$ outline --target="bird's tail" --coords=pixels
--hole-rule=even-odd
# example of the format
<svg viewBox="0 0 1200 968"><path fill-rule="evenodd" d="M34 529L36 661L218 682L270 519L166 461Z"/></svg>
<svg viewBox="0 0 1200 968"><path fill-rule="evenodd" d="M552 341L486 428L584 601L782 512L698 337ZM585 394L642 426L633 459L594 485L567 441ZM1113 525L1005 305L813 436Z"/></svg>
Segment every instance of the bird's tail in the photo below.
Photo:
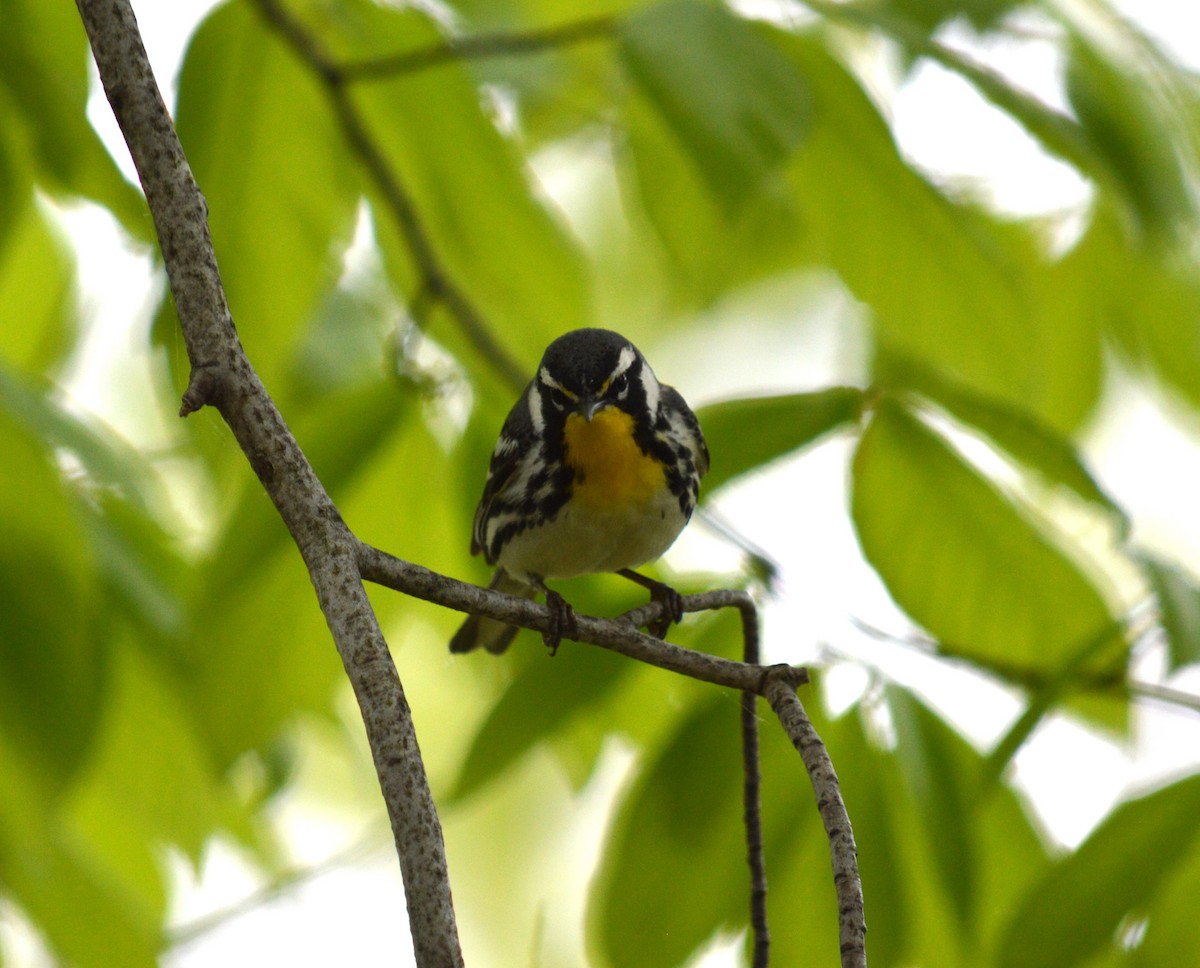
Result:
<svg viewBox="0 0 1200 968"><path fill-rule="evenodd" d="M452 653L469 652L481 646L495 654L503 653L512 642L519 628L500 621L479 615L471 614L451 639L449 647ZM532 600L537 594L537 589L508 575L504 569L498 568L488 588Z"/></svg>

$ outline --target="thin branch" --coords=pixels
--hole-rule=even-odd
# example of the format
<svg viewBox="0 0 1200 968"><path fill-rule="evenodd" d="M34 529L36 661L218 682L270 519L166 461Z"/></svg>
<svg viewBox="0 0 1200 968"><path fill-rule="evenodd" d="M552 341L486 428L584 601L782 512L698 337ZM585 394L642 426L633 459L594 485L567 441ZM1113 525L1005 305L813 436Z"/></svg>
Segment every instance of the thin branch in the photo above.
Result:
<svg viewBox="0 0 1200 968"><path fill-rule="evenodd" d="M743 817L746 836L747 860L750 876L749 918L752 938L752 968L765 968L769 965L770 937L766 903L767 893L761 810L761 770L759 746L757 695L749 690L741 694L740 713L743 759ZM757 609L742 607L740 611L743 628L743 662L756 665L760 664L760 639Z"/></svg>
<svg viewBox="0 0 1200 968"><path fill-rule="evenodd" d="M519 32L477 34L464 37L452 37L420 49L374 58L343 62L336 68L340 77L346 83L390 78L419 71L457 61L504 57L535 53L612 37L619 20L613 15L600 15L548 27Z"/></svg>
<svg viewBox="0 0 1200 968"><path fill-rule="evenodd" d="M817 804L829 841L834 880L838 898L840 951L842 968L866 968L865 934L866 929L861 881L857 866L856 850L851 823L841 796L839 782L825 747L809 719L793 687L785 678L767 675L764 694L802 758L813 786Z"/></svg>
<svg viewBox="0 0 1200 968"><path fill-rule="evenodd" d="M289 45L300 60L309 67L321 82L348 143L374 184L407 246L419 277L418 288L426 299L441 303L454 319L466 338L507 384L519 390L529 380L525 370L494 336L483 318L466 294L453 279L436 253L431 237L418 212L411 194L388 162L382 148L370 132L348 89L343 71L326 49L278 0L254 0L255 5L270 28Z"/></svg>
<svg viewBox="0 0 1200 968"><path fill-rule="evenodd" d="M665 670L726 687L762 695L767 672L782 677L779 667L764 667L715 656L678 646L639 631L638 627L662 616L662 605L654 602L612 620L577 614L574 641L594 645ZM454 610L478 614L539 632L545 632L554 620L554 612L542 604L460 581L399 558L361 542L358 548L358 566L363 579ZM717 590L683 597L683 611L690 613L730 607L741 608L752 599L742 590ZM806 669L786 667L788 680L799 686L809 680Z"/></svg>
<svg viewBox="0 0 1200 968"><path fill-rule="evenodd" d="M154 78L129 0L76 0L106 94L136 166L158 235L192 370L180 413L184 415L208 404L219 410L297 543L359 705L387 809L403 877L416 962L422 968L444 968L462 965L441 829L425 773L406 697L357 569L356 543L243 351L229 313L208 228L206 208Z"/></svg>

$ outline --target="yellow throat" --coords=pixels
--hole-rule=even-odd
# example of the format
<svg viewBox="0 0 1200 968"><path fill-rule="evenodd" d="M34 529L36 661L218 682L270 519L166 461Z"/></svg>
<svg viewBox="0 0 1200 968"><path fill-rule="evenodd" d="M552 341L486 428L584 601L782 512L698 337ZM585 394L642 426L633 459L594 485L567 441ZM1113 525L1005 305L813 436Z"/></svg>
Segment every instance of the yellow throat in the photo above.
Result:
<svg viewBox="0 0 1200 968"><path fill-rule="evenodd" d="M634 439L634 421L631 415L616 407L608 407L596 413L590 422L576 412L568 415L564 429L565 462L574 472L574 496L592 507L606 507L623 503L634 504L645 503L666 485L662 465L642 451Z"/></svg>

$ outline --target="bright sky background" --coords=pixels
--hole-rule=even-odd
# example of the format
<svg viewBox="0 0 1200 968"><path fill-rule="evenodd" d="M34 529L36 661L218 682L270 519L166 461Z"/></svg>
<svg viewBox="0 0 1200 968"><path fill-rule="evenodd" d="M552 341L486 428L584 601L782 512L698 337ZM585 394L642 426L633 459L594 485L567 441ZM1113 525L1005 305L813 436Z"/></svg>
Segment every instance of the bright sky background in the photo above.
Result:
<svg viewBox="0 0 1200 968"><path fill-rule="evenodd" d="M1020 710L1015 696L911 657L888 663L884 654L900 647L861 635L850 616L903 636L910 627L862 561L845 511L847 445L834 441L724 495L718 510L783 563L783 593L767 610L768 643L813 642L881 662L897 678L927 695L981 743L992 743ZM409 963L399 872L386 846L364 862L324 875L181 949L165 962L172 968L229 967L283 962L298 965ZM1047 157L1010 119L987 106L969 86L937 66L921 66L892 101L892 115L901 149L935 177L970 185L1001 207L1022 214L1061 210L1086 200L1089 188L1069 169ZM1098 479L1138 523L1136 539L1200 568L1200 514L1195 513L1195 482L1200 479L1200 436L1194 415L1176 414L1151 392L1130 383L1108 399L1085 446ZM1051 835L1068 846L1080 841L1120 794L1200 760L1200 717L1149 706L1139 718L1135 749L1125 751L1061 718L1047 724L1019 756L1016 776ZM805 293L781 287L779 316L752 331L735 326L736 306L714 311L708 352L698 359L681 346L661 345L650 354L657 373L688 392L693 405L772 382L781 387L817 387L862 376L862 360L847 357L832 329L842 307L828 292L811 290L803 316L810 321L803 356L780 355L778 333L795 324L797 300ZM109 220L85 210L68 214L71 236L78 239L87 300L95 307L95 351L106 360L101 369L129 373L131 387L148 361L134 353L129 320L145 317L151 298L148 262L121 249ZM174 78L191 30L213 0L135 1L143 36L169 104L174 99ZM300 796L281 807L298 862L318 862L355 840L370 818L338 815ZM215 847L199 884L192 883L183 863L176 865L182 885L178 920L183 923L252 893L259 882L229 848ZM1123 0L1117 3L1184 63L1200 67L1200 6L1171 0ZM1032 40L974 52L1052 104L1063 104L1053 46ZM616 753L585 803L565 819L560 841L589 844L580 860L593 860L596 824L626 762ZM104 383L80 376L73 388L77 404L98 408L123 434L145 440L147 429L103 397ZM693 526L672 555L679 565L719 565L727 552ZM0 949L18 965L47 964L22 932L0 927ZM93 98L90 115L129 173L133 173L103 96ZM828 678L833 694L852 698L863 683L847 664ZM803 538L786 546L779 540L781 507L791 513L785 532ZM729 956L716 951L703 961L706 968L729 964ZM1200 692L1200 674L1176 684ZM949 35L951 43L972 44L966 32ZM1074 755L1064 763L1063 743L1070 743ZM586 866L577 879L582 894Z"/></svg>

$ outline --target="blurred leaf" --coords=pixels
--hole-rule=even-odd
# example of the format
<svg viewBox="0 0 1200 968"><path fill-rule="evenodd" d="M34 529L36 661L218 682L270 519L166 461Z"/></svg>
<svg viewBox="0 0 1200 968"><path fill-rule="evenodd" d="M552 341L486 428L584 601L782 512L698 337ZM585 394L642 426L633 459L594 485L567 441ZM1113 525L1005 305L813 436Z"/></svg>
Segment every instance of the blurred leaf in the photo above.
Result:
<svg viewBox="0 0 1200 968"><path fill-rule="evenodd" d="M95 565L77 510L39 443L0 410L0 494L5 512L0 515L0 729L50 791L60 786L79 765L93 734L102 703L107 645L103 631Z"/></svg>
<svg viewBox="0 0 1200 968"><path fill-rule="evenodd" d="M329 293L317 309L312 325L297 346L293 378L299 403L320 405L321 399L379 380L380 374L390 369L391 357L395 355L396 321L402 313L381 278L372 274L353 285L342 285Z"/></svg>
<svg viewBox="0 0 1200 968"><path fill-rule="evenodd" d="M1194 376L1200 369L1200 342L1194 338L1196 321L1200 316L1200 271L1189 254L1150 244L1131 236L1108 206L1098 206L1088 230L1072 254L1081 276L1087 279L1102 313L1105 327L1128 357L1138 365L1152 368L1156 378L1178 392L1193 409L1200 409L1200 383Z"/></svg>
<svg viewBox="0 0 1200 968"><path fill-rule="evenodd" d="M1167 968L1167 966L1200 963L1200 932L1196 931L1196 898L1200 896L1200 852L1194 842L1177 869L1163 881L1153 900L1146 907L1146 935L1129 954L1127 963L1135 968Z"/></svg>
<svg viewBox="0 0 1200 968"><path fill-rule="evenodd" d="M353 100L392 174L397 178L444 272L464 293L506 350L532 373L543 348L559 333L589 323L591 297L587 270L573 240L545 206L530 179L516 145L502 136L481 103L480 93L462 64L450 65L354 87ZM442 37L432 18L423 11L354 1L338 7L338 16L319 22L338 38L340 49L363 56L384 48L394 52L434 43ZM414 256L396 220L403 217L389 202L388 192L372 181L367 191L388 274L409 300L427 297ZM434 333L441 344L473 371L494 378L497 368L470 332L435 302Z"/></svg>
<svg viewBox="0 0 1200 968"><path fill-rule="evenodd" d="M605 850L589 904L589 932L605 963L617 968L650 964L667 968L684 963L696 948L723 926L744 917L744 891L729 891L729 885L745 880L739 778L741 774L736 704L717 694L690 709L674 734L641 769L636 784L627 796Z"/></svg>
<svg viewBox="0 0 1200 968"><path fill-rule="evenodd" d="M733 209L760 192L763 181L776 172L805 135L808 94L802 77L761 31L722 6L686 0L673 0L648 7L620 23L620 53L628 74L687 151L712 194Z"/></svg>
<svg viewBox="0 0 1200 968"><path fill-rule="evenodd" d="M884 399L861 439L853 464L852 514L864 554L886 583L893 597L911 617L960 654L1001 665L1054 670L1111 627L1112 619L1100 593L1053 541L990 483L974 471L939 437L896 403ZM1112 648L1106 637L1108 660L1089 662L1091 668L1111 666Z"/></svg>
<svg viewBox="0 0 1200 968"><path fill-rule="evenodd" d="M574 718L592 714L597 705L606 701L633 669L631 661L595 648L563 648L552 663L540 656L526 663L481 724L465 758L451 797L452 802L467 798L512 767L515 762L540 742L546 741Z"/></svg>
<svg viewBox="0 0 1200 968"><path fill-rule="evenodd" d="M1082 963L1114 941L1118 927L1127 915L1139 913L1152 901L1169 876L1188 855L1199 829L1194 819L1200 814L1200 777L1192 776L1148 796L1120 805L1073 854L1063 859L1028 893L1014 915L998 952L999 968L1065 968Z"/></svg>
<svg viewBox="0 0 1200 968"><path fill-rule="evenodd" d="M1024 4L1026 0L882 0L881 7L902 17L908 22L920 26L925 33L931 35L944 23L964 16L978 32L984 32L995 26L1009 13Z"/></svg>
<svg viewBox="0 0 1200 968"><path fill-rule="evenodd" d="M192 563L182 555L177 543L142 506L114 495L101 493L93 496L96 506L88 521L91 537L106 590L113 602L125 606L127 615L148 635L156 639L173 639L180 634L184 623L185 588L196 577Z"/></svg>
<svg viewBox="0 0 1200 968"><path fill-rule="evenodd" d="M50 385L21 379L0 363L0 408L48 448L65 451L77 459L89 481L99 487L111 489L134 502L139 502L147 491L157 485L146 458L133 447L88 417L75 415L67 411L50 396L52 389Z"/></svg>
<svg viewBox="0 0 1200 968"><path fill-rule="evenodd" d="M863 402L863 392L853 387L834 387L820 392L770 397L747 398L722 402L704 407L697 414L714 460L703 486L707 492L714 491L730 480L816 441L826 434L860 419Z"/></svg>
<svg viewBox="0 0 1200 968"><path fill-rule="evenodd" d="M1159 619L1167 641L1168 671L1172 672L1184 666L1200 662L1200 583L1180 567L1153 555L1142 552L1137 557L1148 578L1159 607Z"/></svg>
<svg viewBox="0 0 1200 968"><path fill-rule="evenodd" d="M189 686L173 680L129 643L116 650L113 672L113 692L97 735L88 767L74 788L70 809L72 821L96 848L139 840L146 846L176 845L198 866L203 848L216 830L234 827L237 815L229 787L224 786L211 752L206 749L188 716L181 695ZM106 851L108 862L120 873L124 859L115 851Z"/></svg>
<svg viewBox="0 0 1200 968"><path fill-rule="evenodd" d="M48 222L41 207L33 203L32 196L19 200L9 197L3 184L7 176L3 169L4 138L0 138L0 224L0 242L0 319L21 320L21 325L0 326L0 363L27 373L43 372L63 354L75 312L73 300L73 265L63 240Z"/></svg>
<svg viewBox="0 0 1200 968"><path fill-rule="evenodd" d="M337 502L398 435L402 436L419 407L414 389L392 380L379 378L320 398L309 409L292 415L292 431L327 491ZM198 600L199 614L204 615L224 599L244 589L267 562L290 551L294 543L258 480L243 469L245 481L210 562L206 566L207 584Z"/></svg>
<svg viewBox="0 0 1200 968"><path fill-rule="evenodd" d="M14 758L0 734L0 768L5 778L5 788L0 797L0 878L7 896L15 899L46 938L52 950L77 968L109 968L117 964L131 968L155 968L160 940L159 926L153 909L131 894L89 856L88 847L64 830Z"/></svg>
<svg viewBox="0 0 1200 968"><path fill-rule="evenodd" d="M925 840L946 897L959 921L959 930L965 932L969 927L978 902L976 880L978 865L971 834L973 801L977 793L978 754L942 720L902 690L888 690L887 703L896 733L896 752L901 774L910 788L910 795L923 822Z"/></svg>
<svg viewBox="0 0 1200 968"><path fill-rule="evenodd" d="M211 558L203 563L190 613L191 625L179 659L194 685L187 698L224 766L248 749L273 742L282 726L302 711L327 712L333 688L341 679L341 666L300 557L279 515L256 480L248 482ZM363 476L373 476L380 464L417 438L424 449L413 455L409 473L428 481L434 452L419 421L411 420L417 405L413 395L390 381L380 380L326 399L293 423L296 437L347 520L366 538L372 537L350 501ZM412 492L398 475L387 482L390 500L377 503L375 511L390 520L398 517L393 495ZM400 514L400 519L437 519L433 514ZM221 623L211 623L212 614L221 614Z"/></svg>
<svg viewBox="0 0 1200 968"><path fill-rule="evenodd" d="M154 233L141 193L125 180L85 114L89 88L89 56L87 42L77 11L67 5L28 0L5 0L3 14L6 28L0 32L0 114L8 100L14 109L7 125L9 135L21 130L28 143L30 157L37 162L36 181L53 192L79 194L106 206L133 237L151 242Z"/></svg>
<svg viewBox="0 0 1200 968"><path fill-rule="evenodd" d="M336 686L344 681L342 666L300 557L294 552L261 561L249 585L240 586L214 601L193 620L196 625L177 664L188 685L184 700L219 769L226 769L247 750L264 748L276 742L282 729L301 714L328 714ZM254 593L243 594L248 586Z"/></svg>
<svg viewBox="0 0 1200 968"><path fill-rule="evenodd" d="M180 137L208 205L213 240L229 302L241 339L268 387L278 395L281 371L295 338L340 273L339 253L349 243L358 199L353 168L324 96L311 72L303 67L249 5L225 3L204 20L192 40L180 73L177 121Z"/></svg>
<svg viewBox="0 0 1200 968"><path fill-rule="evenodd" d="M1029 352L1037 330L1028 277L1030 267L1023 254L1013 254L1008 240L982 212L949 200L915 172L900 156L884 119L857 81L820 44L792 37L786 48L813 94L812 128L790 166L791 185L814 258L831 264L856 298L867 304L875 317L880 339L899 351L922 360L987 395L1022 404L1038 393L1047 360Z"/></svg>
<svg viewBox="0 0 1200 968"><path fill-rule="evenodd" d="M806 230L785 188L767 184L732 208L713 194L686 147L674 135L663 116L645 97L630 95L621 104L624 139L615 146L622 163L617 172L639 204L629 211L631 237L608 243L622 261L620 269L631 276L621 288L630 290L627 299L644 299L656 289L648 284L655 272L666 274L662 284L672 302L665 308L654 302L640 312L658 317L678 304L684 311L707 304L738 285L794 268ZM652 253L643 253L645 235L654 246Z"/></svg>
<svg viewBox="0 0 1200 968"><path fill-rule="evenodd" d="M883 382L890 385L895 382L929 395L970 428L987 436L994 445L1041 478L1046 485L1065 488L1095 507L1115 523L1122 538L1127 534L1129 522L1124 512L1100 487L1083 463L1078 451L1070 442L1026 412L1012 404L979 395L938 377L933 371L892 358L882 364Z"/></svg>
<svg viewBox="0 0 1200 968"><path fill-rule="evenodd" d="M10 136L8 131L0 129L0 254L7 260L10 256L13 243L11 237L20 223L27 220L27 214L33 206L33 180L30 162L21 148ZM10 113L4 100L0 98L0 120Z"/></svg>
<svg viewBox="0 0 1200 968"><path fill-rule="evenodd" d="M1111 51L1103 54L1077 33L1068 47L1067 94L1073 110L1117 180L1118 190L1148 235L1171 236L1193 225L1196 213L1191 189L1171 132L1178 120L1163 113L1167 110L1149 78L1126 66Z"/></svg>

